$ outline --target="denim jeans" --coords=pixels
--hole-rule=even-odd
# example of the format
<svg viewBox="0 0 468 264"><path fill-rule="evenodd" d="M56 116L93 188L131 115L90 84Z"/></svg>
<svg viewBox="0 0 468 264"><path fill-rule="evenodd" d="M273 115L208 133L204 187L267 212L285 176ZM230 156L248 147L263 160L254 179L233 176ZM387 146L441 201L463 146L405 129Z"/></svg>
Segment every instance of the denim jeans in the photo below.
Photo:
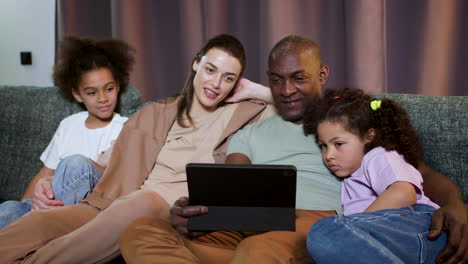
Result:
<svg viewBox="0 0 468 264"><path fill-rule="evenodd" d="M87 196L98 182L102 175L94 164L87 158L81 155L72 155L62 160L57 167L52 182L52 188L54 195L54 199L63 201L65 206L66 205L76 204ZM22 216L31 210L31 199L26 199L21 202L17 201L7 201L1 204L0 205L0 229L7 225L17 218Z"/></svg>
<svg viewBox="0 0 468 264"><path fill-rule="evenodd" d="M307 249L312 259L317 263L434 263L439 252L446 246L447 236L445 232L436 240L428 240L428 236L434 208L427 205L415 205L398 209L389 209L366 213L361 213L345 216L336 216L324 218L313 225L308 234L307 241Z"/></svg>

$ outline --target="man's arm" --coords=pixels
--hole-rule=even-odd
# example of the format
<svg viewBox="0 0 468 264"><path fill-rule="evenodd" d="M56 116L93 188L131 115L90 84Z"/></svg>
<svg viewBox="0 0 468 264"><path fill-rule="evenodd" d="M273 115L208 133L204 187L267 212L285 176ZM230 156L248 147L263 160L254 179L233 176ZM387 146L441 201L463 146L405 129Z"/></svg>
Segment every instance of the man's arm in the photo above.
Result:
<svg viewBox="0 0 468 264"><path fill-rule="evenodd" d="M426 195L433 201L441 206L449 205L453 203L460 204L463 206L463 201L461 193L455 183L446 176L432 169L422 162L418 167L418 169L422 175L424 180L423 184L423 188Z"/></svg>
<svg viewBox="0 0 468 264"><path fill-rule="evenodd" d="M171 224L176 231L180 234L186 237L193 237L200 236L206 234L203 232L192 232L188 230L187 226L189 217L194 216L200 215L208 213L208 207L202 206L193 206L189 205L189 197L181 197L176 201L170 209L170 214L169 219Z"/></svg>
<svg viewBox="0 0 468 264"><path fill-rule="evenodd" d="M42 166L37 173L32 179L29 183L21 199L21 200L28 199L32 198L34 193L35 187L37 183L40 179L51 177L55 176L54 175L55 170L45 167L47 166Z"/></svg>
<svg viewBox="0 0 468 264"><path fill-rule="evenodd" d="M468 261L468 229L467 210L465 206L460 192L455 184L447 177L429 167L423 162L417 167L424 179L423 188L426 195L432 200L441 206L433 215L429 238L434 239L438 237L444 229L448 234L448 242L445 248L442 250L437 259L438 263L463 263Z"/></svg>
<svg viewBox="0 0 468 264"><path fill-rule="evenodd" d="M205 233L195 232L190 232L187 227L188 219L189 217L208 213L208 207L200 205L189 205L189 201L188 197L180 197L170 209L170 221L173 227L181 234L187 237L191 237L203 235ZM227 156L225 162L227 164L251 164L251 160L248 156L251 151L249 142L250 136L249 129L245 128L243 130L239 131L234 135L229 143L227 153L232 153Z"/></svg>
<svg viewBox="0 0 468 264"><path fill-rule="evenodd" d="M181 234L187 237L191 237L200 236L206 233L200 232L190 232L187 227L189 217L208 213L208 207L204 206L189 205L189 201L188 197L181 197L173 205L170 210L170 221L173 227ZM231 153L227 158L225 162L227 164L251 164L250 159L246 156L242 154L238 153Z"/></svg>

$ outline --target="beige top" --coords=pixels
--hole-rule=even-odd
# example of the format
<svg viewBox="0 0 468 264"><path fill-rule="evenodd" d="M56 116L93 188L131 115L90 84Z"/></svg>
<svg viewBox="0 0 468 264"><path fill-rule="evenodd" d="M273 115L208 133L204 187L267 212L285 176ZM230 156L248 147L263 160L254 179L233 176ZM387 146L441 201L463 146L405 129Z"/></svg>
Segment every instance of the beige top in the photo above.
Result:
<svg viewBox="0 0 468 264"><path fill-rule="evenodd" d="M218 108L213 112L208 114L204 113L203 114L191 113L195 126L183 127L179 126L178 122L174 122L168 134L166 141L157 158L155 166L141 188L153 190L158 193L171 205L179 198L183 196L188 196L185 167L189 163L215 163L212 152L215 147L238 105L239 104L229 104ZM261 119L267 118L276 113L272 106L268 106L262 114Z"/></svg>

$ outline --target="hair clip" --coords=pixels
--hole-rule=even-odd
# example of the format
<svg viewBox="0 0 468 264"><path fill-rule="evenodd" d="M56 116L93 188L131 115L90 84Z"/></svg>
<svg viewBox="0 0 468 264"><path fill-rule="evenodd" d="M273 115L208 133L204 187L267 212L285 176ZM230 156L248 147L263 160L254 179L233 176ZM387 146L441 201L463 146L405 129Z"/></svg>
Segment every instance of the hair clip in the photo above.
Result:
<svg viewBox="0 0 468 264"><path fill-rule="evenodd" d="M379 100L374 100L370 102L370 105L371 109L375 111L381 107L381 101Z"/></svg>

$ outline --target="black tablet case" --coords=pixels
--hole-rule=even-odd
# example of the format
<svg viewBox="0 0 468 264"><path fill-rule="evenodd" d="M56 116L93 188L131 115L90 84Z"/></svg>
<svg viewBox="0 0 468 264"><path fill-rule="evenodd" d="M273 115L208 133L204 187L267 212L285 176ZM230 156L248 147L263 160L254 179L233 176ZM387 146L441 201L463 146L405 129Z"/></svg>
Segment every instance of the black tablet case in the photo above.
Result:
<svg viewBox="0 0 468 264"><path fill-rule="evenodd" d="M190 205L203 205L208 207L208 213L203 215L189 218L188 229L194 231L295 231L296 172L296 168L291 165L233 165L211 164L191 163L186 166Z"/></svg>

